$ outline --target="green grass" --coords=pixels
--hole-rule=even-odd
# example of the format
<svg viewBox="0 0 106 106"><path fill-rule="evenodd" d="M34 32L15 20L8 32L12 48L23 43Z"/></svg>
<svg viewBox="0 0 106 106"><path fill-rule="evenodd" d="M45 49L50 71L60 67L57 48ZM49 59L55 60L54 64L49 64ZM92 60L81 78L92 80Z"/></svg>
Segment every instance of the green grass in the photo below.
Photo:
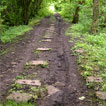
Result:
<svg viewBox="0 0 106 106"><path fill-rule="evenodd" d="M47 60L45 63L45 64L40 65L41 68L49 68L49 64Z"/></svg>
<svg viewBox="0 0 106 106"><path fill-rule="evenodd" d="M42 52L38 50L34 50L34 54L37 55L41 53Z"/></svg>
<svg viewBox="0 0 106 106"><path fill-rule="evenodd" d="M24 34L26 32L30 31L32 28L33 27L40 24L40 20L44 17L41 17L37 16L36 18L32 18L29 22L28 25L12 26L14 27L4 26L2 29L2 31L1 38L0 38L3 43L5 43L17 41L16 37L17 37Z"/></svg>
<svg viewBox="0 0 106 106"><path fill-rule="evenodd" d="M29 62L26 63L24 68L26 69L30 69L31 68L32 69L38 66L42 68L49 68L49 64L48 61L44 61L46 62L44 64L40 64L36 66L35 64L35 66L30 64L29 63Z"/></svg>
<svg viewBox="0 0 106 106"><path fill-rule="evenodd" d="M39 19L34 18L30 20L28 24L29 26L33 26L32 27L40 24L40 20L43 18L37 18Z"/></svg>
<svg viewBox="0 0 106 106"><path fill-rule="evenodd" d="M52 51L52 48L49 48L49 51Z"/></svg>
<svg viewBox="0 0 106 106"><path fill-rule="evenodd" d="M72 48L73 52L74 52L79 56L78 61L79 66L80 64L81 70L81 75L83 75L85 79L86 78L89 76L98 76L102 77L102 78L104 82L99 85L101 86L99 90L101 90L105 91L106 89L106 33L102 31L95 35L91 35L88 33L84 33L83 29L84 28L79 25L77 24L72 26L66 31L66 35L71 37L71 41L70 42L74 41L75 42L75 46ZM79 50L77 49L82 49L83 51L84 52L80 54L75 52L75 50ZM79 29L79 26L81 27Z"/></svg>
<svg viewBox="0 0 106 106"><path fill-rule="evenodd" d="M31 27L24 25L19 25L21 26L17 26L11 27L7 30L2 33L1 36L1 40L3 43L12 42L13 40L14 39L19 36L25 34L23 33L27 32L32 29Z"/></svg>
<svg viewBox="0 0 106 106"><path fill-rule="evenodd" d="M0 56L2 56L6 54L11 50L8 49L4 49L6 50L1 50L0 52Z"/></svg>
<svg viewBox="0 0 106 106"><path fill-rule="evenodd" d="M20 79L24 79L25 78L21 75L18 75L16 78L16 80Z"/></svg>
<svg viewBox="0 0 106 106"><path fill-rule="evenodd" d="M4 104L0 104L0 106L36 106L36 104L28 103L23 102L19 103L17 103L14 101L9 100Z"/></svg>

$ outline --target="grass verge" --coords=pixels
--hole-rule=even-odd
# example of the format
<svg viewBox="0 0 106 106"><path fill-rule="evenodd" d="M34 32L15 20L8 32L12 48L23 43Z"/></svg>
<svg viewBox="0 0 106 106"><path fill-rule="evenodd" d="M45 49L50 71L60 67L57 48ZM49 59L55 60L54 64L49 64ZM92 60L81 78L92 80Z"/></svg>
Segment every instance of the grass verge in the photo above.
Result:
<svg viewBox="0 0 106 106"><path fill-rule="evenodd" d="M33 18L29 21L28 25L24 25L9 27L8 29L8 26L2 27L4 28L1 34L1 38L0 38L3 43L13 42L15 38L19 36L24 34L26 32L30 31L32 28L33 27L40 24L40 20L44 17L36 17L38 18Z"/></svg>
<svg viewBox="0 0 106 106"><path fill-rule="evenodd" d="M81 26L79 29L80 24L77 24L72 26L66 31L66 35L71 37L71 40L68 42L73 42L74 40L75 45L72 49L72 50L74 54L74 55L78 55L78 63L80 66L81 74L85 79L90 76L97 76L102 78L103 79L103 83L99 83L95 85L97 86L94 85L96 83L92 83L94 84L91 87L93 86L93 87L95 90L106 91L106 64L105 66L106 60L106 33L103 31L102 31L99 33L95 35L91 35L88 33L83 32L83 28ZM89 85L91 85L91 84L87 84L90 87Z"/></svg>
<svg viewBox="0 0 106 106"><path fill-rule="evenodd" d="M17 26L11 27L7 30L2 33L1 36L1 41L4 43L12 42L12 40L19 36L25 34L23 33L27 32L32 29L31 27L24 25L19 25L21 26Z"/></svg>
<svg viewBox="0 0 106 106"><path fill-rule="evenodd" d="M23 102L19 103L18 103L14 101L8 100L6 103L0 104L0 106L36 106L36 104L28 103Z"/></svg>
<svg viewBox="0 0 106 106"><path fill-rule="evenodd" d="M29 21L28 25L32 27L33 27L40 24L40 20L44 18L43 17L39 17L37 18L33 18Z"/></svg>

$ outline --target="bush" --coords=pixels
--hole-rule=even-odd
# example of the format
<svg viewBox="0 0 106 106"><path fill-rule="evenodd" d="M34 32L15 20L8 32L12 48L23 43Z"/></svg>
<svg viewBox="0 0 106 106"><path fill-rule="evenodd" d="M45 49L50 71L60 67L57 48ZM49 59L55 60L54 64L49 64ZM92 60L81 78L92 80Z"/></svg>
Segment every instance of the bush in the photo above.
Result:
<svg viewBox="0 0 106 106"><path fill-rule="evenodd" d="M45 17L51 15L52 13L53 12L49 11L49 7L44 7L40 9L38 13L39 16L41 17Z"/></svg>
<svg viewBox="0 0 106 106"><path fill-rule="evenodd" d="M76 24L71 27L71 28L73 32L83 33L84 31L84 26L81 24Z"/></svg>
<svg viewBox="0 0 106 106"><path fill-rule="evenodd" d="M93 14L92 9L89 5L83 5L81 6L80 6L79 19L79 23L82 24L83 28L84 26L84 31L82 32L89 32L91 28L92 18L92 14L93 16L92 12ZM86 13L88 14L85 14Z"/></svg>
<svg viewBox="0 0 106 106"><path fill-rule="evenodd" d="M73 4L69 3L65 3L63 4L62 5L62 9L60 13L64 19L65 18L68 19L72 21L73 20L73 16L75 12L75 7L77 7Z"/></svg>

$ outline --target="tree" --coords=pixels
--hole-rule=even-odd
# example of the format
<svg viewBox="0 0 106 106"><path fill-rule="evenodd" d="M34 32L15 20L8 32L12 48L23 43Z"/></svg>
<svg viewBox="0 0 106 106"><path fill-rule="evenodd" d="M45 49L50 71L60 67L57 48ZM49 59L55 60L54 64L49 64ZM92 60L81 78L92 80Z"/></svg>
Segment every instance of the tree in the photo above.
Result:
<svg viewBox="0 0 106 106"><path fill-rule="evenodd" d="M73 18L72 24L73 23L78 23L79 21L79 17L80 5L81 5L86 1L84 0L83 1L79 1L78 4L77 8L76 6L75 14Z"/></svg>
<svg viewBox="0 0 106 106"><path fill-rule="evenodd" d="M92 34L96 34L98 29L98 25L99 11L99 0L93 0L93 21L91 27L91 32Z"/></svg>
<svg viewBox="0 0 106 106"><path fill-rule="evenodd" d="M2 13L2 18L4 19L4 23L8 23L8 24L13 26L16 25L24 24L28 24L29 20L30 19L36 15L37 15L38 12L40 8L41 3L42 5L43 0L7 0L9 1L5 0L3 1L5 1L4 5L8 6L7 7Z"/></svg>

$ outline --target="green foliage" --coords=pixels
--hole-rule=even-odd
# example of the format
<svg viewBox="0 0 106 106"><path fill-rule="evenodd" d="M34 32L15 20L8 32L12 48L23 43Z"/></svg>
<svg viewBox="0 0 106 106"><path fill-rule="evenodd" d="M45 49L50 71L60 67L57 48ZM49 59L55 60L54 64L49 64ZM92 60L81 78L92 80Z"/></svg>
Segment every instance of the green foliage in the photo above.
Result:
<svg viewBox="0 0 106 106"><path fill-rule="evenodd" d="M20 84L15 84L16 89L21 89L23 86Z"/></svg>
<svg viewBox="0 0 106 106"><path fill-rule="evenodd" d="M76 24L72 26L72 31L74 31L78 33L82 33L85 32L84 27L82 24Z"/></svg>
<svg viewBox="0 0 106 106"><path fill-rule="evenodd" d="M105 27L106 25L106 2L102 1L100 1L100 12L99 25L103 27Z"/></svg>
<svg viewBox="0 0 106 106"><path fill-rule="evenodd" d="M15 38L19 36L24 34L26 32L32 29L31 27L23 25L19 26L10 27L9 29L2 33L1 38L2 42L5 43L10 42Z"/></svg>
<svg viewBox="0 0 106 106"><path fill-rule="evenodd" d="M92 20L93 14L93 2L92 0L88 0L84 1L86 0L80 0L85 2L81 4L80 2L79 4L79 0L75 0L77 1L73 0L69 1L70 0L65 1L61 0L60 1L56 3L56 5L57 11L58 9L64 19L69 20L67 21L72 22L74 18L77 18L73 16L75 16L75 14L76 10L77 10L78 13L77 15L78 19L79 19L78 24L76 27L76 28L81 30L81 32L85 33L85 32L89 33L91 29ZM100 12L99 21L99 26L102 30L106 25L106 3L104 1L100 1L99 3L100 7L99 8ZM77 8L78 9L79 7L79 9L78 11ZM81 29L80 27L81 25Z"/></svg>
<svg viewBox="0 0 106 106"><path fill-rule="evenodd" d="M93 67L98 67L99 69L103 68L104 70L105 66L106 58L106 53L105 55L106 49L105 50L106 44L106 42L105 44L106 40L106 39L104 39L106 35L106 34L101 34L98 36L99 35L93 36L92 36L88 34L87 33L84 39L83 38L84 42L75 43L77 44L75 45L79 48L83 48L84 49L86 54L84 55L87 60L86 59L86 64L89 63L95 66L91 66ZM87 43L84 43L85 42Z"/></svg>
<svg viewBox="0 0 106 106"><path fill-rule="evenodd" d="M25 78L21 75L18 75L16 78L16 80L20 79L24 79Z"/></svg>
<svg viewBox="0 0 106 106"><path fill-rule="evenodd" d="M49 10L49 7L44 7L40 9L38 13L38 15L42 17L43 16L44 17L48 16L52 14Z"/></svg>
<svg viewBox="0 0 106 106"><path fill-rule="evenodd" d="M6 54L11 50L7 49L5 50L1 50L0 52L0 56L2 56Z"/></svg>
<svg viewBox="0 0 106 106"><path fill-rule="evenodd" d="M92 76L92 72L88 71L84 71L82 74L83 77L87 78L88 76Z"/></svg>
<svg viewBox="0 0 106 106"><path fill-rule="evenodd" d="M50 0L1 0L0 3L0 34L1 34L0 38L3 43L5 43L13 41L13 39L20 35L21 35L25 34L23 33L28 31L34 26L40 24L40 21L43 17L48 16L52 13L51 12L49 8L50 4L51 3L54 1ZM29 26L26 26L22 24L28 24ZM15 26L13 27L9 27L10 26ZM8 25L9 28L7 28ZM1 32L2 29L2 34ZM29 27L30 25L31 27ZM21 26L18 26L19 25Z"/></svg>
<svg viewBox="0 0 106 106"><path fill-rule="evenodd" d="M4 2L5 1L0 1L0 33L1 35L3 24L2 26L3 19L1 17L1 12L7 7L2 5Z"/></svg>
<svg viewBox="0 0 106 106"><path fill-rule="evenodd" d="M62 16L62 17L67 19L71 21L73 20L73 18L75 11L75 4L68 3L64 3L63 5L62 3L62 9L60 13Z"/></svg>
<svg viewBox="0 0 106 106"><path fill-rule="evenodd" d="M14 102L16 101L8 100L5 104L4 102L5 106L35 106L36 106L36 104L28 103L23 102L19 103ZM0 106L4 106L3 104L0 104Z"/></svg>
<svg viewBox="0 0 106 106"><path fill-rule="evenodd" d="M44 64L40 65L42 69L43 68L49 68L49 63L46 61Z"/></svg>
<svg viewBox="0 0 106 106"><path fill-rule="evenodd" d="M34 54L37 55L41 53L39 50L34 50Z"/></svg>
<svg viewBox="0 0 106 106"><path fill-rule="evenodd" d="M5 5L7 8L6 7L2 13L2 18L4 19L5 23L13 25L18 25L22 23L22 7L21 9L18 5L18 1L16 0L9 0L7 1L5 0L5 3L2 4Z"/></svg>
<svg viewBox="0 0 106 106"><path fill-rule="evenodd" d="M105 84L102 86L102 90L105 91L106 91L106 84Z"/></svg>
<svg viewBox="0 0 106 106"><path fill-rule="evenodd" d="M39 99L37 98L41 97L41 92L42 92L46 93L47 91L47 90L45 86L41 86L43 87L30 87L31 91L36 94L36 98L34 99Z"/></svg>
<svg viewBox="0 0 106 106"><path fill-rule="evenodd" d="M10 0L6 1L6 0L5 1L4 5L8 7L2 12L2 18L4 19L5 23L9 24L10 25L17 25L24 24L28 24L29 19L35 16L37 14L36 10L37 12L38 10L39 5L42 3L42 0L38 1L38 2L35 0L28 0L30 1L22 0Z"/></svg>
<svg viewBox="0 0 106 106"><path fill-rule="evenodd" d="M85 34L82 29L84 29L80 27L80 29L78 28L80 24L75 24L77 25L74 25L68 29L66 33L67 35L72 37L75 40L76 38L79 39L74 42L76 42L73 50L83 49L83 53L79 54L78 53L79 57L79 58L78 62L81 67L82 73L81 73L86 79L89 76L100 76L104 79L104 83L103 87L101 83L102 88L101 88L104 92L106 89L106 85L105 87L106 82L104 74L105 76L106 72L106 64L105 66L106 60L106 33L102 32L97 34L98 35L91 35L85 32ZM88 84L88 87L91 87L92 85L93 84Z"/></svg>
<svg viewBox="0 0 106 106"><path fill-rule="evenodd" d="M42 17L46 17L52 15L53 11L50 10L50 5L51 7L50 3L45 0L44 0L41 5L41 7L38 12L38 16Z"/></svg>
<svg viewBox="0 0 106 106"><path fill-rule="evenodd" d="M34 66L32 66L28 63L30 62L28 62L26 63L24 68L27 69L34 68Z"/></svg>
<svg viewBox="0 0 106 106"><path fill-rule="evenodd" d="M79 25L83 27L82 33L83 32L86 33L84 32L89 32L91 27L92 18L93 12L93 10L90 5L87 4L85 5L80 6L79 19ZM85 13L86 13L86 14L85 15ZM80 28L79 27L79 29L80 29Z"/></svg>
<svg viewBox="0 0 106 106"><path fill-rule="evenodd" d="M85 84L89 87L87 88L94 88L94 84L92 83L87 83Z"/></svg>
<svg viewBox="0 0 106 106"><path fill-rule="evenodd" d="M34 18L33 17L37 18L35 17L39 15L44 17L49 15L50 13L49 9L49 5L50 1L48 0L49 1L45 0L38 0L40 1L36 0L7 0L9 1L5 0L4 1L3 6L5 6L7 7L3 10L2 15L3 20L4 18L4 23L10 25L15 25L28 24L30 19Z"/></svg>
<svg viewBox="0 0 106 106"><path fill-rule="evenodd" d="M33 26L32 27L40 24L40 20L41 18L36 19L38 18L33 18L31 19L30 20L28 24L29 26Z"/></svg>

